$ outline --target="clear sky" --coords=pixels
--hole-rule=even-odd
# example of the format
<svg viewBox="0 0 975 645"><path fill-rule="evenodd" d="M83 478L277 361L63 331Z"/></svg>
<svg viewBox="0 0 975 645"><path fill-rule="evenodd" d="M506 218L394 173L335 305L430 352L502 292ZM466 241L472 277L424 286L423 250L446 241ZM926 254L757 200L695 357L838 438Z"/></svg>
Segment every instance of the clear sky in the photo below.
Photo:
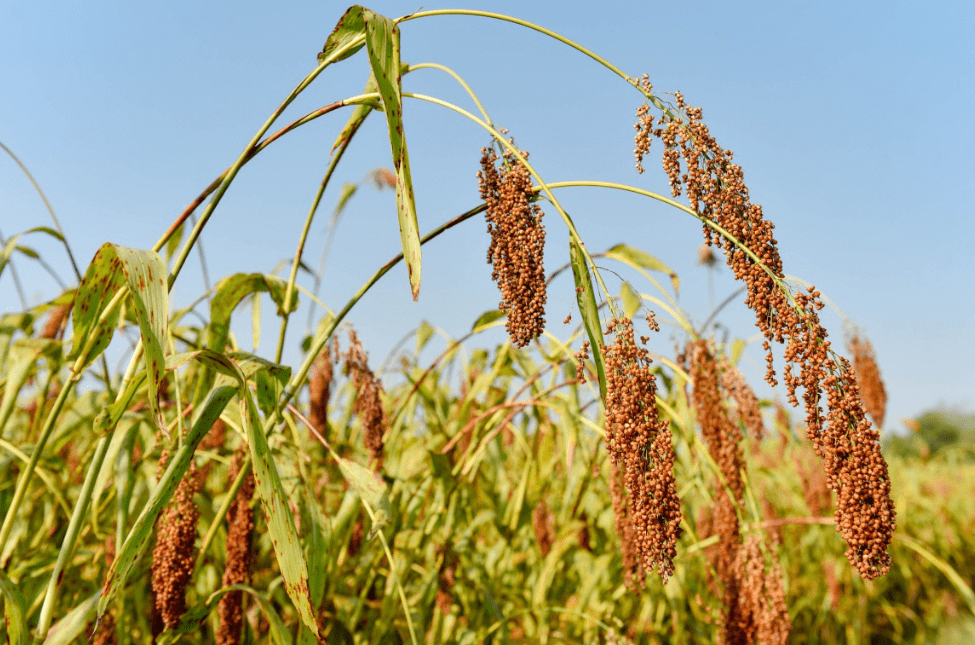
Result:
<svg viewBox="0 0 975 645"><path fill-rule="evenodd" d="M657 91L681 90L690 104L701 106L712 132L743 167L752 195L775 225L786 272L816 284L873 343L890 398L885 429L899 431L902 419L939 405L975 409L975 266L967 224L972 221L975 79L975 8L969 0L918 2L601 2L511 2L427 4L424 9L467 7L501 12L544 25L592 49L631 75L649 74ZM186 205L236 157L270 113L307 72L346 5L333 2L136 3L0 1L0 139L32 170L59 215L82 269L103 241L148 249ZM667 192L656 146L641 177L633 169L633 125L639 94L584 56L531 31L487 19L439 16L402 25L403 61L446 64L467 79L497 124L508 127L547 181L595 178ZM211 280L237 272L269 272L290 256L346 112L336 112L277 142L242 171L203 236ZM403 335L425 318L457 337L500 299L484 260L487 243L483 221L471 221L425 247L420 303L411 303L405 270L393 270L350 316L377 364ZM558 193L594 253L622 241L643 249L672 266L681 277L680 303L699 322L736 287L726 267L711 276L695 263L701 226L678 211L608 191L573 189ZM422 233L478 203L476 169L487 135L475 125L436 106L407 101L404 114ZM321 296L338 309L370 274L400 249L393 194L366 189L354 198L338 227ZM306 262L316 267L325 238L325 227L343 182L359 181L373 168L391 165L384 120L375 114L348 152L310 236ZM42 203L6 155L0 156L0 231L5 236L49 222ZM361 92L368 72L364 52L327 70L285 115L281 125L324 104ZM458 86L441 72L424 69L406 77L406 89L473 107ZM35 263L19 256L14 262L31 305L55 296L58 288ZM547 328L565 337L573 286L563 277L552 285ZM194 258L173 290L175 305L190 303L204 291L199 264ZM565 229L549 207L547 268L567 262ZM72 275L63 251L39 235L25 238L67 281ZM722 317L733 336L752 337L751 314L738 301ZM0 311L21 307L9 271L0 276ZM369 7L392 18L418 9L418 5L386 1ZM305 312L295 320L284 359L295 363ZM679 334L665 327L655 352L671 356ZM843 322L831 312L824 319L837 345L843 345ZM753 346L745 356L745 369L761 374L761 349ZM265 333L259 352L273 357L275 325Z"/></svg>

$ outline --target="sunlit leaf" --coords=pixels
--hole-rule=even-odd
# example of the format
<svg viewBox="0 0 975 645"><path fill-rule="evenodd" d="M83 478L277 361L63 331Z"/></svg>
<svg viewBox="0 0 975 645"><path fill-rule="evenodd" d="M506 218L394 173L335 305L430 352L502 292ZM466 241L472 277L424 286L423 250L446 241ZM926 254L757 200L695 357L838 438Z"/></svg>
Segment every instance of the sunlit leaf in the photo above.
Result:
<svg viewBox="0 0 975 645"><path fill-rule="evenodd" d="M504 312L496 309L485 312L475 322L472 328L472 333L477 333L487 328L497 321L507 316Z"/></svg>
<svg viewBox="0 0 975 645"><path fill-rule="evenodd" d="M59 621L53 625L47 634L47 638L43 641L44 645L67 645L74 642L76 638L82 635L94 616L102 592L98 591L73 609Z"/></svg>
<svg viewBox="0 0 975 645"><path fill-rule="evenodd" d="M155 422L160 428L165 426L159 405L165 362L165 348L168 342L168 288L166 267L159 255L151 250L142 250L106 243L99 249L87 270L75 300L73 312L73 337L72 358L79 356L87 344L86 364L90 364L109 344L119 312L117 307L107 318L104 325L98 325L98 319L108 304L123 287L127 285L130 298L140 329L148 380L149 395L148 402Z"/></svg>
<svg viewBox="0 0 975 645"><path fill-rule="evenodd" d="M181 642L179 637L186 634L191 634L199 631L202 623L206 618L218 605L220 598L228 593L235 592L247 593L254 598L267 618L271 640L277 645L289 645L293 643L290 633L273 605L264 594L260 593L251 587L243 584L236 584L223 587L212 593L205 602L190 609L183 615L178 625L173 629L163 633L158 640L158 645L164 645Z"/></svg>
<svg viewBox="0 0 975 645"><path fill-rule="evenodd" d="M627 282L623 282L621 288L621 298L623 302L624 315L628 318L632 319L635 313L639 310L642 305L642 301L640 297Z"/></svg>
<svg viewBox="0 0 975 645"><path fill-rule="evenodd" d="M339 458L338 460L341 472L351 487L373 511L373 523L369 537L370 539L390 521L391 513L388 491L385 481L379 474L349 459Z"/></svg>
<svg viewBox="0 0 975 645"><path fill-rule="evenodd" d="M285 590L295 606L303 624L314 634L318 635L317 618L311 605L307 565L284 489L270 450L253 397L247 388L242 388L240 404L253 466L256 488L266 519L269 533L284 583Z"/></svg>
<svg viewBox="0 0 975 645"><path fill-rule="evenodd" d="M317 57L320 64L326 62L331 63L341 61L359 51L365 43L365 25L363 15L365 9L359 5L355 5L346 10L325 42L323 50Z"/></svg>
<svg viewBox="0 0 975 645"><path fill-rule="evenodd" d="M581 249L575 240L570 237L570 258L576 289L576 297L583 323L589 337L591 345L591 357L596 368L599 384L601 398L605 401L606 393L606 379L602 356L600 350L603 344L602 327L598 312L591 276L584 256Z"/></svg>
<svg viewBox="0 0 975 645"><path fill-rule="evenodd" d="M383 104L387 120L394 168L397 176L396 194L399 225L404 258L407 266L413 299L418 300L421 277L421 250L413 189L402 114L400 47L400 35L398 27L392 20L364 9L367 49L372 70Z"/></svg>
<svg viewBox="0 0 975 645"><path fill-rule="evenodd" d="M653 256L639 249L623 244L618 244L607 251L606 256L634 267L654 271L662 272L669 275L673 284L675 293L679 293L679 278L676 273L660 260Z"/></svg>

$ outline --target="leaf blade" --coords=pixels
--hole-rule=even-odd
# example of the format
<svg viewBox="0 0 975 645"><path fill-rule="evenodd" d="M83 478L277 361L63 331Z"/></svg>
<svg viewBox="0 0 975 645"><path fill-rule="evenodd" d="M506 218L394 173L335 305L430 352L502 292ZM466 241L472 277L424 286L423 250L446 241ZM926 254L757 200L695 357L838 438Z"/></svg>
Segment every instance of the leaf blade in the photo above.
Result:
<svg viewBox="0 0 975 645"><path fill-rule="evenodd" d="M364 13L366 36L366 43L370 62L387 118L389 137L396 177L397 213L404 258L407 265L413 300L418 300L421 277L421 250L415 202L402 116L401 64L400 57L400 34L398 26L390 19L365 9Z"/></svg>

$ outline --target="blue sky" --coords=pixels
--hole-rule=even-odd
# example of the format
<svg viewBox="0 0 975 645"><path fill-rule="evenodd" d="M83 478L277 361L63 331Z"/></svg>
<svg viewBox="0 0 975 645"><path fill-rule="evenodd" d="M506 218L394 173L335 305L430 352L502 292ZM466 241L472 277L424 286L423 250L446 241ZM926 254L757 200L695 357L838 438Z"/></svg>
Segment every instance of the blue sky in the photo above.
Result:
<svg viewBox="0 0 975 645"><path fill-rule="evenodd" d="M971 194L975 184L970 158L975 142L971 108L975 101L975 9L970 2L609 2L513 2L426 4L425 9L467 7L501 12L544 25L588 47L632 75L649 74L657 91L681 90L690 104L701 106L712 132L744 168L752 196L775 226L786 272L816 284L873 342L890 397L886 429L899 430L901 420L938 405L975 409L975 261L970 250ZM317 53L347 5L330 2L302 3L36 3L2 0L0 12L0 139L20 157L46 191L83 266L105 240L147 249L195 196L234 159L277 104L314 65ZM601 179L667 192L656 146L642 177L632 167L634 111L640 103L637 92L590 60L534 32L483 18L436 17L403 24L403 61L447 64L469 82L497 124L509 128L546 180ZM302 128L269 148L242 171L203 236L211 279L237 272L268 271L290 256L345 113L339 112ZM377 364L404 334L425 319L457 337L500 299L483 258L487 245L483 221L471 221L424 247L424 279L419 303L411 303L405 270L393 270L349 316ZM681 276L680 304L699 322L736 287L726 267L711 276L695 263L701 227L685 215L636 197L573 188L558 194L593 252L623 241L658 256ZM435 106L408 101L404 109L422 233L477 203L478 152L489 140L479 127ZM324 301L336 309L399 247L393 194L366 189L354 198L339 225L325 278ZM347 153L309 239L307 262L316 267L327 222L342 183L360 181L371 169L391 165L383 120L373 117ZM9 157L0 157L0 231L6 236L49 221L41 203ZM317 107L360 92L367 76L365 52L326 71L286 114L281 125ZM472 106L462 91L444 74L426 69L407 76L405 89ZM55 296L58 288L35 264L21 258L15 263L31 305ZM571 309L572 286L563 279L552 286L547 327L562 338L570 332L560 322ZM567 261L565 229L549 207L547 265L551 270ZM198 260L193 259L174 289L174 303L185 306L204 291ZM751 314L737 303L721 316L733 336L752 337ZM38 236L26 238L67 280L72 275L62 250ZM0 311L21 307L8 271L0 279ZM420 8L403 2L376 2L369 7L392 18ZM305 315L294 320L285 356L295 363ZM831 312L824 319L837 345L843 345L843 321ZM679 335L665 326L656 351L669 356ZM746 370L761 374L761 348L752 346L744 360ZM265 333L259 352L273 356L275 325Z"/></svg>

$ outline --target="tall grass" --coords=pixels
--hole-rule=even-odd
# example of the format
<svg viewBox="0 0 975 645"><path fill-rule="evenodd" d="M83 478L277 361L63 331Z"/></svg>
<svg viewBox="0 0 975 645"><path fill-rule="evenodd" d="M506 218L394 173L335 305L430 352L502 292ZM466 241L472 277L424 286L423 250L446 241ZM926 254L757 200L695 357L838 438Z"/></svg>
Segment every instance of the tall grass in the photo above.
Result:
<svg viewBox="0 0 975 645"><path fill-rule="evenodd" d="M75 285L43 305L0 320L0 509L0 587L7 621L0 629L13 643L124 642L611 642L924 641L947 626L963 633L975 607L971 588L970 500L946 489L972 476L967 465L885 461L862 405L854 368L831 349L818 315L820 295L787 281L769 222L748 194L743 172L678 92L672 103L590 51L542 27L484 11L426 11L391 20L358 6L349 9L328 38L318 64L281 103L235 160L147 250L103 244ZM441 65L410 66L399 59L399 24L449 14L508 21L550 36L597 61L636 91L638 170L658 139L673 193L668 197L619 182L546 182L490 116L467 82ZM764 335L771 383L777 381L773 348L783 344L786 397L806 410L802 424L758 401L735 367L738 349L698 331L654 274L674 274L648 252L621 244L599 256L630 266L648 278L649 295L626 283L616 296L555 193L568 185L630 191L671 205L703 224L706 242L722 248ZM171 311L168 294L240 168L274 141L342 108L351 108L297 243L288 278L259 273L227 275L208 292L209 311ZM378 269L349 302L322 306L317 331L306 339L301 365L281 364L286 336L298 303L305 242L338 163L370 115L388 124L393 171L376 175L395 190L403 253ZM415 331L416 352L403 354L396 368L381 374L352 331L338 334L349 311L396 263L405 262L414 299L421 293L423 244L483 212L491 235L488 254L501 295L501 311L489 311L430 364L421 361L434 329L426 324ZM402 106L404 99L426 101L465 116L492 139L481 155L481 202L422 236L414 199ZM544 269L544 209L569 231L568 256L581 322L558 336L545 327L546 290L559 286ZM272 132L291 102L332 65L361 51L372 69L362 94L335 101ZM233 330L240 302L268 295L281 321L276 354L262 357L239 350ZM441 68L464 86L481 116L437 98L403 91L402 76L422 67ZM120 328L138 328L139 342L124 373L111 373L103 354ZM667 356L655 337L657 313L683 330L689 345L679 356ZM0 269L13 271L12 257L32 253L15 235L4 243ZM492 349L476 347L481 332L504 324L510 340ZM63 237L56 229L36 228L26 233ZM101 387L80 391L81 378L95 379Z"/></svg>

